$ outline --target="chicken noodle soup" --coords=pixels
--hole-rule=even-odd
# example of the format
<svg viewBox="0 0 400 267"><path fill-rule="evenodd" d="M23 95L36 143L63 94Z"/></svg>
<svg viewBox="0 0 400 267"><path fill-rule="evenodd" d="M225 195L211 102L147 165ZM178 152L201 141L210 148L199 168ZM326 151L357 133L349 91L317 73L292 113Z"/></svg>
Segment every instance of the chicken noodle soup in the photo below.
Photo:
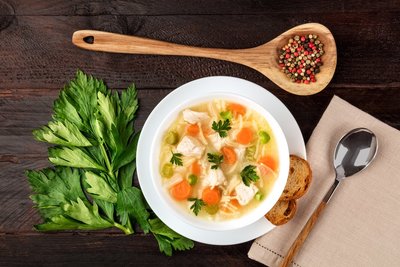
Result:
<svg viewBox="0 0 400 267"><path fill-rule="evenodd" d="M277 144L272 131L266 119L254 110L239 103L219 99L196 105L181 111L176 119L164 134L160 155L160 172L166 192L184 211L193 215L217 221L221 221L239 217L256 207L269 193L277 177L279 162Z"/></svg>

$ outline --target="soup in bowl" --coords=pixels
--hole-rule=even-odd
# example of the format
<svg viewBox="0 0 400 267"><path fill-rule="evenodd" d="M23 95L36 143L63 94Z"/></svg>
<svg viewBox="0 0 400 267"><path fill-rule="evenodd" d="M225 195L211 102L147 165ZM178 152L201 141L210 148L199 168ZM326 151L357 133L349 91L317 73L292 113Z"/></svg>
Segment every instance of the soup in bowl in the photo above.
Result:
<svg viewBox="0 0 400 267"><path fill-rule="evenodd" d="M155 135L152 150L152 179L160 200L164 202L174 217L197 227L210 230L224 230L240 228L250 224L263 217L273 206L278 199L284 188L288 174L289 162L289 154L285 137L280 127L273 117L263 108L247 98L236 95L222 95L216 94L182 103L173 109L171 113L167 115Z"/></svg>

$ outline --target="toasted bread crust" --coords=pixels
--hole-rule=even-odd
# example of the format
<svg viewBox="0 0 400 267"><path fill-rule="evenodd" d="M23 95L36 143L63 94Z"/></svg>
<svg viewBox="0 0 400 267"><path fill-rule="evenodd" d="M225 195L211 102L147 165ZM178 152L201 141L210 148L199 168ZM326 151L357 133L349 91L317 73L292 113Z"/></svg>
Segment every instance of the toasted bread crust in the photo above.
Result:
<svg viewBox="0 0 400 267"><path fill-rule="evenodd" d="M312 171L308 162L300 157L294 155L290 155L290 167L288 179L284 190L279 200L292 200L297 199L303 196L307 191L310 185L312 178Z"/></svg>
<svg viewBox="0 0 400 267"><path fill-rule="evenodd" d="M265 216L271 223L278 226L286 223L293 218L297 210L297 201L295 200L290 200L288 201L278 201L274 206Z"/></svg>

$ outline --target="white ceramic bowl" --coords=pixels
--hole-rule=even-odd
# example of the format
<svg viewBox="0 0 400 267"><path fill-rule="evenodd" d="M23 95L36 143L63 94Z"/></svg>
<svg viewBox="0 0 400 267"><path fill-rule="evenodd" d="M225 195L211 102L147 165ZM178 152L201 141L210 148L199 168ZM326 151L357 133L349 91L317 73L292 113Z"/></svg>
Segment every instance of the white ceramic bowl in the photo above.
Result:
<svg viewBox="0 0 400 267"><path fill-rule="evenodd" d="M151 193L151 199L158 199L157 206L163 207L163 214L168 214L169 219L175 218L195 227L211 231L223 231L242 228L255 222L264 216L273 206L278 200L285 186L288 174L289 166L289 154L287 142L284 134L281 128L277 122L269 112L258 104L242 95L225 92L220 92L216 91L199 97L198 95L188 93L185 99L166 108L162 103L168 99L169 95L164 98L157 107L153 110L145 124L151 124L154 116L159 117L163 113L163 118L155 129L153 136L141 136L140 139L145 138L152 138L150 147L145 148L141 147L141 140L139 140L138 153L145 149L149 151L149 158L148 162L138 162L138 169L139 181L142 187L142 179L151 179L151 186L143 190L146 200ZM255 111L262 115L268 122L276 139L279 157L279 172L276 180L270 192L257 207L238 218L222 221L212 221L201 217L197 217L190 213L186 213L176 202L162 185L162 178L159 173L160 159L159 160L162 137L181 111L188 107L212 100L213 99L223 99L238 102ZM151 177L140 177L141 168L148 168ZM150 205L157 214L157 208L153 208L151 202ZM164 216L159 216L162 221Z"/></svg>

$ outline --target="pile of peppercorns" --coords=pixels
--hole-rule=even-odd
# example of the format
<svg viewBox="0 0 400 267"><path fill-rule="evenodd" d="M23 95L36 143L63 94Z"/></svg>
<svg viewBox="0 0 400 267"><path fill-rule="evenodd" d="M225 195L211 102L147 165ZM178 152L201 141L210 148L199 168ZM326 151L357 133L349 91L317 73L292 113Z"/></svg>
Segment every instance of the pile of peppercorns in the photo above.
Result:
<svg viewBox="0 0 400 267"><path fill-rule="evenodd" d="M308 84L316 81L315 75L320 72L320 66L322 66L321 58L324 53L323 46L317 35L310 34L302 36L297 35L292 38L290 38L288 44L283 47L280 51L279 60L279 65L283 73L294 82Z"/></svg>

